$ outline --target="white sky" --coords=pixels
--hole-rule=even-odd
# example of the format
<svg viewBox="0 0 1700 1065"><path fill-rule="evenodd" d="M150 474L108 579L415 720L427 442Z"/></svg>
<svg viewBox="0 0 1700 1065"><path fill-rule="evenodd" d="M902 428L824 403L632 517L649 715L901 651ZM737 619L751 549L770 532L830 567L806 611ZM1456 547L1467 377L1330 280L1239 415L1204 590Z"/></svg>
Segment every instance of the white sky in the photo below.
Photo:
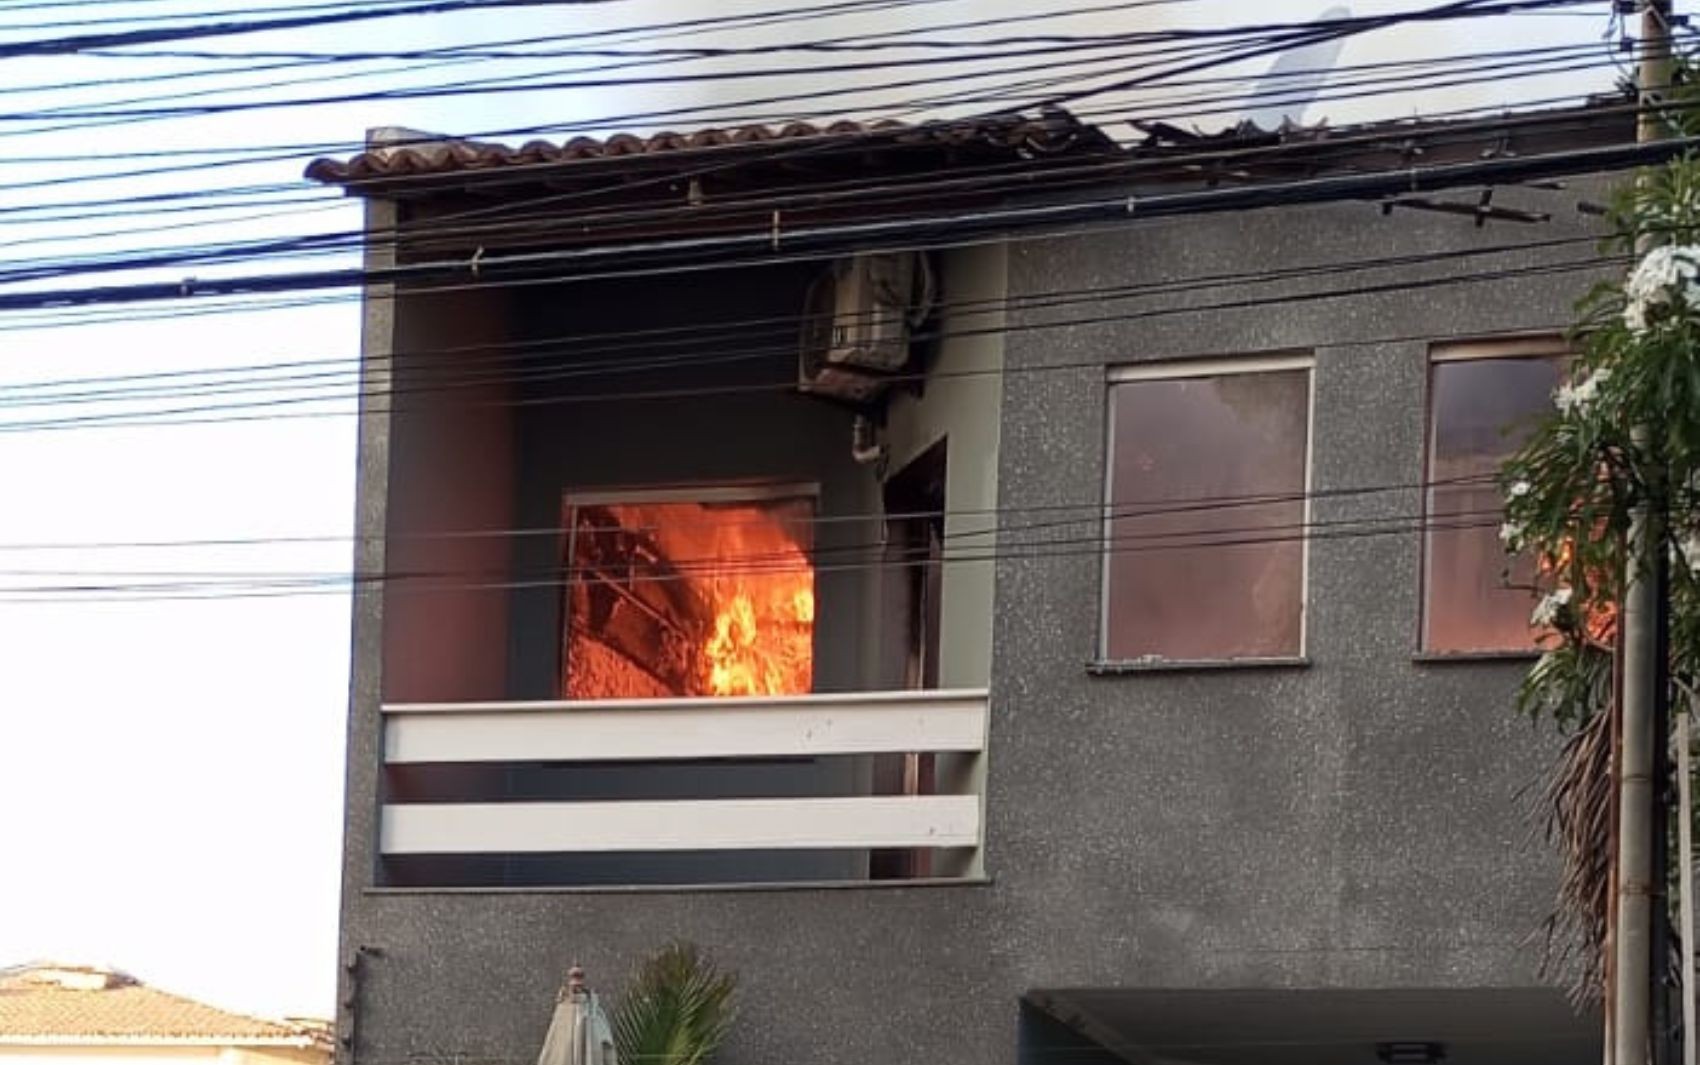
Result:
<svg viewBox="0 0 1700 1065"><path fill-rule="evenodd" d="M330 1016L333 1002L348 627L346 595L330 594L208 601L117 603L56 595L57 602L0 603L0 966L38 957L114 964L158 985L254 1013ZM353 357L358 348L358 306L348 301L262 313L193 315L52 329L23 327L39 319L0 315L0 544L347 535L351 524L354 425L342 401L243 411L337 414L204 425L16 431L15 424L109 410L73 404L5 410L22 382ZM204 186L297 181L304 159L202 173L69 184L64 181L148 164L102 156L165 148L350 141L375 124L460 132L575 122L690 103L739 101L850 83L816 76L775 82L365 103L25 135L16 111L165 92L173 83L53 93L20 88L184 69L185 60L65 59L6 61L0 81L0 210L49 201L121 199ZM197 44L213 48L425 46L648 23L778 6L777 0L708 5L676 0L628 1L382 23ZM305 544L162 550L0 551L0 581L18 585L107 583L113 570L345 572L350 547L335 541ZM31 225L0 212L0 264L181 241L295 234L359 226L358 210L325 196L307 213L242 222L255 208L227 212L202 229L123 238L115 230L162 222L106 218ZM1605 28L1604 2L1587 16L1406 28L1347 43L1337 64L1598 39ZM1328 0L1190 1L998 32L1097 32L1314 16ZM1558 79L1320 104L1306 118L1340 121L1530 99L1610 85L1609 67ZM1081 6L1088 0L944 0L919 9L758 30L712 42L750 44ZM4 25L120 12L156 14L256 6L262 0L145 0L98 9L11 12L0 2L0 40L65 31L7 32ZM317 92L528 71L485 64L318 85ZM801 104L793 110L875 106L882 97L868 93ZM1358 1L1355 14L1412 9L1420 4ZM19 165L19 156L86 155L86 160ZM302 76L285 71L179 88ZM570 64L557 59L528 70L561 74ZM696 44L682 37L624 47ZM1235 116L1199 116L1207 129ZM102 284L100 276L50 284Z"/></svg>

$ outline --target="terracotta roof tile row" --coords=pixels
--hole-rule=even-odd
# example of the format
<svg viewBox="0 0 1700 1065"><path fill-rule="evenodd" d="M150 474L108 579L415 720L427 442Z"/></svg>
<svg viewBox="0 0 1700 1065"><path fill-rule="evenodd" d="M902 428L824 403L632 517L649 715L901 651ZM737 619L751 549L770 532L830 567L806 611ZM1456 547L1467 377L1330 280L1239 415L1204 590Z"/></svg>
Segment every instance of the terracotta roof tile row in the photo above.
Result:
<svg viewBox="0 0 1700 1065"><path fill-rule="evenodd" d="M1445 146L1416 143L1421 139L1456 141L1456 152L1513 151L1509 138L1602 136L1633 102L1602 96L1580 105L1478 118L1400 119L1345 126L1284 124L1268 131L1246 121L1213 131L1188 130L1172 124L1129 119L1126 125L1144 134L1143 142L1121 144L1102 129L1056 107L1031 115L1003 113L906 125L894 121L712 127L685 133L667 131L644 136L621 132L604 138L576 137L561 143L534 140L518 147L393 129L373 131L366 150L345 160L321 158L308 165L306 177L370 196L430 193L434 176L458 181L486 173L510 175L519 181L614 178L622 165L649 159L659 168L715 161L716 169L797 161L818 165L836 160L853 167L897 173L913 158L921 166L970 168L989 161L1004 163L1043 157L1149 159L1157 161L1177 155L1235 151L1234 167L1325 167L1333 158L1405 152L1411 159L1430 158L1430 149ZM941 164L936 155L941 150L954 153ZM1507 141L1497 149L1483 145L1494 140Z"/></svg>
<svg viewBox="0 0 1700 1065"><path fill-rule="evenodd" d="M150 987L119 971L85 966L34 965L0 971L0 1044L157 1043L184 1042L310 1046L322 1041L308 1026L261 1019L233 1013Z"/></svg>
<svg viewBox="0 0 1700 1065"><path fill-rule="evenodd" d="M1085 143L1108 147L1110 142L1101 132L1058 109L1038 116L1001 115L909 125L897 121L812 123L796 122L778 126L750 125L705 128L685 133L666 131L644 136L621 132L604 138L580 136L561 143L534 140L517 147L468 139L440 138L408 130L374 130L370 148L346 160L321 158L308 165L306 177L333 185L533 166L550 167L600 160L659 156L815 140L825 143L864 141L881 148L974 146L997 150L1043 153L1062 150Z"/></svg>

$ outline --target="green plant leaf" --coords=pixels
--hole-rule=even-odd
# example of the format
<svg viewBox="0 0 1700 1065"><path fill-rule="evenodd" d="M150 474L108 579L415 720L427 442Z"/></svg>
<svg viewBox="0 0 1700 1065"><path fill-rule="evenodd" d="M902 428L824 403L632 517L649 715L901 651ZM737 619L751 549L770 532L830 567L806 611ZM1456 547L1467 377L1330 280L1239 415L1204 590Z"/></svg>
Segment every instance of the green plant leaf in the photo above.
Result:
<svg viewBox="0 0 1700 1065"><path fill-rule="evenodd" d="M732 1005L737 976L721 971L689 943L670 943L644 962L623 994L611 1022L621 1065L701 1065L712 1057L726 1037L735 1015Z"/></svg>

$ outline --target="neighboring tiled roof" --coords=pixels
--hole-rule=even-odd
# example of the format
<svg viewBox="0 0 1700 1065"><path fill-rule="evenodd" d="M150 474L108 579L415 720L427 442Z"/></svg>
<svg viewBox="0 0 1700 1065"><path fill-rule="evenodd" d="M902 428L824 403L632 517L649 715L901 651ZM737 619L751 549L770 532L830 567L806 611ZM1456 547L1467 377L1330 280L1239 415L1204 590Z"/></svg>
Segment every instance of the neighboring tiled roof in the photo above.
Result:
<svg viewBox="0 0 1700 1065"><path fill-rule="evenodd" d="M316 1032L305 1025L264 1020L233 1013L146 986L129 975L113 970L85 966L39 964L0 970L0 1044L202 1044L315 1046L323 1041Z"/></svg>
<svg viewBox="0 0 1700 1065"><path fill-rule="evenodd" d="M686 133L666 131L646 136L622 133L603 138L579 136L560 144L534 140L518 147L464 139L432 139L429 135L403 130L374 131L369 149L346 160L320 158L309 165L305 176L319 182L342 184L531 166L552 168L595 160L676 155L697 152L756 147L778 143L801 148L811 139L825 143L866 141L870 149L973 147L1012 153L1046 154L1084 146L1111 148L1111 141L1094 127L1080 123L1065 111L1053 110L1036 117L1009 114L909 125L891 120L868 123L842 121L819 125L800 121L781 126L753 125L701 129Z"/></svg>

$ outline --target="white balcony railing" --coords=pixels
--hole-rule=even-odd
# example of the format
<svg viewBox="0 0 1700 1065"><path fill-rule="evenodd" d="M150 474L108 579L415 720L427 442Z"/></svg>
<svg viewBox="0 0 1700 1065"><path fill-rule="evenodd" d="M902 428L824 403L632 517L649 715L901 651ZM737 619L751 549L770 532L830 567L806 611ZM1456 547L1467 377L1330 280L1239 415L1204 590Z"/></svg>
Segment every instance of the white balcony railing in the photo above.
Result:
<svg viewBox="0 0 1700 1065"><path fill-rule="evenodd" d="M939 794L542 802L390 803L382 809L381 846L385 855L899 848L979 849L983 833L979 757L986 749L988 700L985 691L909 691L733 699L388 705L383 708L386 764L555 762L608 763L711 759L753 760L888 754L949 755L951 770L939 773Z"/></svg>

